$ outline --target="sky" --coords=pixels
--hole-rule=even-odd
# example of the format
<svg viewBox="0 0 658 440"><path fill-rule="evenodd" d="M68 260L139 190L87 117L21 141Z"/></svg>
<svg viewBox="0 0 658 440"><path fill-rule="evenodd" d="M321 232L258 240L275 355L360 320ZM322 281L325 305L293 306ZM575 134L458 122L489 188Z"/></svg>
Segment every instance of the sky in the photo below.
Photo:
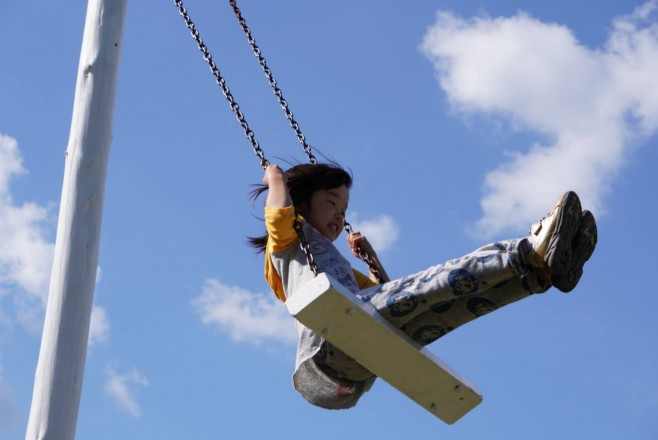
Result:
<svg viewBox="0 0 658 440"><path fill-rule="evenodd" d="M597 218L600 242L577 288L568 295L551 289L474 321L430 345L430 350L479 387L485 401L453 426L443 423L380 380L353 410L329 411L310 406L291 386L295 349L294 322L262 278L263 259L245 244L246 238L262 233L262 200L249 201L248 192L263 178L259 163L172 2L128 1L105 195L98 270L77 432L77 439L335 438L550 439L658 439L658 359L656 287L649 283L654 267L658 137L658 0L473 0L326 2L240 0L239 4L304 134L318 156L340 162L355 175L347 219L370 239L391 276L397 278L465 254L490 241L526 236L530 224L545 214L561 193L572 188ZM45 311L86 6L84 0L3 2L0 17L0 382L0 439L24 439ZM189 12L270 161L285 165L306 160L227 2L187 2ZM345 252L344 235L336 243Z"/></svg>

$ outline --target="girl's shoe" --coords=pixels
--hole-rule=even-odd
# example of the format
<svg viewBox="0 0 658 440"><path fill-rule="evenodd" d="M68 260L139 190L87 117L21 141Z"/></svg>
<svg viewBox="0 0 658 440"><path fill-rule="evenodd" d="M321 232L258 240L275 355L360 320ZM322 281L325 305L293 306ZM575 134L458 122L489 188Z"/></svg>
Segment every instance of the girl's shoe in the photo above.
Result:
<svg viewBox="0 0 658 440"><path fill-rule="evenodd" d="M583 266L589 259L593 253L598 240L596 222L592 212L585 210L582 215L579 228L573 243L571 262L569 269L566 274L553 274L551 278L551 283L556 287L563 292L569 292L574 289L581 277L583 272Z"/></svg>
<svg viewBox="0 0 658 440"><path fill-rule="evenodd" d="M551 212L531 227L529 240L532 248L526 258L529 263L540 270L547 269L552 276L569 274L572 269L573 243L581 223L582 210L579 198L575 192L569 191L562 195Z"/></svg>

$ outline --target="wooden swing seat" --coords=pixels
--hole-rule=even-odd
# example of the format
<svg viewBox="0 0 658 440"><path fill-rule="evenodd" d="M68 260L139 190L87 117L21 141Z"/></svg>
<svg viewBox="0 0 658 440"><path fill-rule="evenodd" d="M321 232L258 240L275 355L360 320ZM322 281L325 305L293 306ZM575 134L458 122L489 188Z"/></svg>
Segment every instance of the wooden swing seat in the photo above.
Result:
<svg viewBox="0 0 658 440"><path fill-rule="evenodd" d="M362 302L343 286L322 272L300 291L286 301L287 310L300 322L324 338L435 416L449 424L453 424L481 402L482 397L477 388L452 368L428 350L422 347L381 316L371 304Z"/></svg>

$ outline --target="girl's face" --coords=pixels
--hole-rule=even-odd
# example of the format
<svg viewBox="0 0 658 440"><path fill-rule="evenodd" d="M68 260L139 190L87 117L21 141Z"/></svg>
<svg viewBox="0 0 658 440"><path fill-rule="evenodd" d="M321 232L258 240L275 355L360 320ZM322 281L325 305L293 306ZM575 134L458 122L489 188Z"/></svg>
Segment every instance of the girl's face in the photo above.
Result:
<svg viewBox="0 0 658 440"><path fill-rule="evenodd" d="M349 200L349 191L345 185L340 187L326 190L318 190L312 194L310 202L310 207L304 204L299 211L306 221L325 237L332 242L336 240L341 233L344 226L345 213L347 209Z"/></svg>

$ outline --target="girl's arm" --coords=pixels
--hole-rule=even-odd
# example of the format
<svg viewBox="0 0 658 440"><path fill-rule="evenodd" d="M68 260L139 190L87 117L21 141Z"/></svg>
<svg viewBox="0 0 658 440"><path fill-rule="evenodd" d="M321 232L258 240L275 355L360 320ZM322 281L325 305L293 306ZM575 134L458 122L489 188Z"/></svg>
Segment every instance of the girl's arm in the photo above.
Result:
<svg viewBox="0 0 658 440"><path fill-rule="evenodd" d="M266 199L265 206L269 208L284 208L292 205L292 201L287 186L287 179L284 173L277 164L271 164L267 166L263 179L263 183L268 187L268 191Z"/></svg>
<svg viewBox="0 0 658 440"><path fill-rule="evenodd" d="M348 236L348 242L351 252L358 258L360 258L358 248L367 253L374 265L385 282L391 281L383 266L377 256L377 255L365 236L361 235L360 231L356 231ZM371 280L378 283L379 281L371 269L369 272L369 276Z"/></svg>

